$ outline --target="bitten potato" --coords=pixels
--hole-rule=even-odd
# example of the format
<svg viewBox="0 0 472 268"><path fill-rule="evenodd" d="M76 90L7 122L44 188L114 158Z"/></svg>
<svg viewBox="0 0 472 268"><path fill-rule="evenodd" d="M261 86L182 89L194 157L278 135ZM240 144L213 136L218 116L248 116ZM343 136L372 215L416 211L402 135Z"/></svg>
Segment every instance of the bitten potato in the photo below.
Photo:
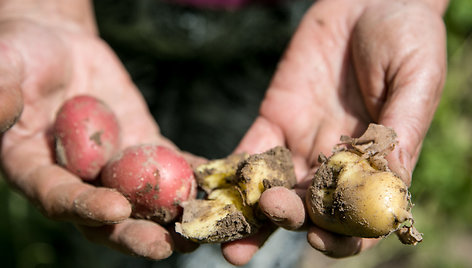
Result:
<svg viewBox="0 0 472 268"><path fill-rule="evenodd" d="M66 101L58 111L53 127L53 131L55 142L55 150L57 163L84 180L89 181L93 180L97 178L102 168L107 162L117 151L120 145L120 127L117 119L115 115L105 103L94 97L85 95L81 95L72 98Z"/></svg>
<svg viewBox="0 0 472 268"><path fill-rule="evenodd" d="M377 238L386 236L396 231L403 243L416 244L422 240L421 234L416 231L413 226L413 218L411 212L411 201L407 186L399 177L389 170L385 156L392 151L396 144L396 135L393 130L382 126L371 124L363 136L357 139L342 137L342 142L347 146L336 148L335 152L328 158L320 156L321 165L315 173L307 194L307 204L309 216L316 225L332 232L344 235L369 238Z"/></svg>
<svg viewBox="0 0 472 268"><path fill-rule="evenodd" d="M267 218L260 212L257 204L262 192L271 187L280 186L291 188L295 185L296 179L290 151L282 147L276 147L263 153L249 156L244 154L231 156L225 159L213 160L196 168L197 180L199 184L208 194L205 200L195 200L184 203L184 209L182 223L176 223L176 231L191 240L201 243L223 243L246 237L257 232Z"/></svg>
<svg viewBox="0 0 472 268"><path fill-rule="evenodd" d="M176 219L182 212L181 204L190 199L194 199L196 195L196 184L192 169L185 159L172 150L163 146L151 145L139 145L130 147L119 153L104 167L101 178L102 183L105 187L114 188L120 192L129 200L132 205L132 217L141 218L151 220L161 224L166 224Z"/></svg>

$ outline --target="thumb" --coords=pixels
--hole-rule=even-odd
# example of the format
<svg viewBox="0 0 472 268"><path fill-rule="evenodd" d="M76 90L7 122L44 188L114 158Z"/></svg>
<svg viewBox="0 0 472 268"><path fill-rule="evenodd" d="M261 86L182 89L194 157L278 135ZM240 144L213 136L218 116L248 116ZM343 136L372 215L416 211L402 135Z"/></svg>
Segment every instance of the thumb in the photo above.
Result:
<svg viewBox="0 0 472 268"><path fill-rule="evenodd" d="M0 54L0 134L2 134L15 124L22 112L23 108L23 97L20 88L22 80L21 76L22 72L20 57L5 45L0 44L1 51Z"/></svg>
<svg viewBox="0 0 472 268"><path fill-rule="evenodd" d="M268 120L264 116L259 116L252 125L239 144L236 149L236 153L241 152L245 152L253 154L256 153L260 153L274 147L279 145L281 146L285 144L283 135L282 131L279 127Z"/></svg>
<svg viewBox="0 0 472 268"><path fill-rule="evenodd" d="M6 131L14 125L20 116L23 108L23 101L21 91L17 89L11 88L4 88L3 85L0 85L0 135Z"/></svg>

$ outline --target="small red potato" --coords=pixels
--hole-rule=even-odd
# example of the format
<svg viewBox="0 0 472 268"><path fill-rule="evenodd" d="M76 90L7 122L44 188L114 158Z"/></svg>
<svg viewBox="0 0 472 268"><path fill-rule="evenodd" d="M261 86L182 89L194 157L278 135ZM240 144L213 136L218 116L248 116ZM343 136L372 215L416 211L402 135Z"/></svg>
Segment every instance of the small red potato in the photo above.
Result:
<svg viewBox="0 0 472 268"><path fill-rule="evenodd" d="M196 184L193 173L193 170L183 157L166 147L154 145L141 145L128 148L116 155L104 168L101 176L102 184L106 187L115 188L120 192L129 200L133 207L132 217L148 219L163 224L168 223L172 221L182 213L181 203L189 199L194 199L196 195Z"/></svg>
<svg viewBox="0 0 472 268"><path fill-rule="evenodd" d="M115 115L105 103L95 97L84 95L80 95L67 100L58 111L53 127L53 132L55 140L55 150L57 163L86 181L90 181L96 179L102 168L107 162L118 150L120 143L120 129L118 121Z"/></svg>

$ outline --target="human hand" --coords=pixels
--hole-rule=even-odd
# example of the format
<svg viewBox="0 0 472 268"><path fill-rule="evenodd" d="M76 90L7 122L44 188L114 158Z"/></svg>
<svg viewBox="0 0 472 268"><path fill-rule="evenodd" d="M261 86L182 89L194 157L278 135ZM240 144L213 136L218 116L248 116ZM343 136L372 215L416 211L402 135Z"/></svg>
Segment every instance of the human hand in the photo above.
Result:
<svg viewBox="0 0 472 268"><path fill-rule="evenodd" d="M308 229L308 241L311 246L333 257L343 257L353 255L375 244L377 240L342 236L329 233L307 222L304 209L304 191L307 186L305 178L309 171L319 165L316 161L319 154L330 155L332 146L337 144L341 135L359 136L372 121L392 128L397 132L399 143L395 151L388 156L391 169L395 172L409 185L412 172L419 155L422 143L439 101L446 73L445 44L445 31L439 10L446 7L430 0L428 4L418 1L392 1L370 0L360 1L338 0L322 0L315 3L303 19L280 63L260 108L260 114L238 147L236 151L259 152L277 145L285 145L291 150L299 183L297 191L278 188L268 190L261 196L260 207L275 225L295 230L305 223ZM223 254L229 262L240 265L248 262L271 233L267 231L252 237L223 245Z"/></svg>
<svg viewBox="0 0 472 268"><path fill-rule="evenodd" d="M63 102L73 96L80 94L92 95L106 102L116 114L122 127L122 147L145 143L161 144L176 149L174 145L160 135L158 127L147 109L145 102L116 56L111 50L97 35L89 1L75 1L59 7L58 1L44 1L39 5L33 1L12 1L9 6L5 1L0 4L0 100L1 160L8 181L47 216L53 219L70 221L75 224L88 239L128 253L154 259L168 258L176 246L171 233L163 227L150 221L130 219L131 206L125 197L116 191L84 183L77 177L55 164L50 130L56 113ZM185 250L192 250L194 246L188 246Z"/></svg>

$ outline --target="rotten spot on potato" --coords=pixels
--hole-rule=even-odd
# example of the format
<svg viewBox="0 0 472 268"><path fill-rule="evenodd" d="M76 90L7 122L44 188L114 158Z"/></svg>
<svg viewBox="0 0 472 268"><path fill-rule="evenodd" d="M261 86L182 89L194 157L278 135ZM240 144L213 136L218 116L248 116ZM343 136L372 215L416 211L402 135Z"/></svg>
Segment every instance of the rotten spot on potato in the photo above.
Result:
<svg viewBox="0 0 472 268"><path fill-rule="evenodd" d="M261 154L249 155L245 154L233 155L225 159L213 160L196 168L195 172L198 184L208 194L205 200L193 200L183 203L183 213L182 222L176 224L176 231L188 239L201 243L221 243L243 238L255 233L266 220L265 216L260 212L257 204L262 192L271 187L282 186L292 189L296 181L290 150L282 147L276 147Z"/></svg>
<svg viewBox="0 0 472 268"><path fill-rule="evenodd" d="M403 235L402 242L410 244L415 244L421 241L421 234L413 227L403 230L405 222L413 222L411 211L411 196L405 183L388 168L388 163L385 157L397 146L396 134L392 129L379 125L371 124L363 135L357 139L345 136L341 136L341 144L334 147L333 154L329 157L321 155L319 159L321 164L313 176L312 183L307 192L306 200L310 218L318 226L332 232L344 235L371 238L383 237L395 232Z"/></svg>

